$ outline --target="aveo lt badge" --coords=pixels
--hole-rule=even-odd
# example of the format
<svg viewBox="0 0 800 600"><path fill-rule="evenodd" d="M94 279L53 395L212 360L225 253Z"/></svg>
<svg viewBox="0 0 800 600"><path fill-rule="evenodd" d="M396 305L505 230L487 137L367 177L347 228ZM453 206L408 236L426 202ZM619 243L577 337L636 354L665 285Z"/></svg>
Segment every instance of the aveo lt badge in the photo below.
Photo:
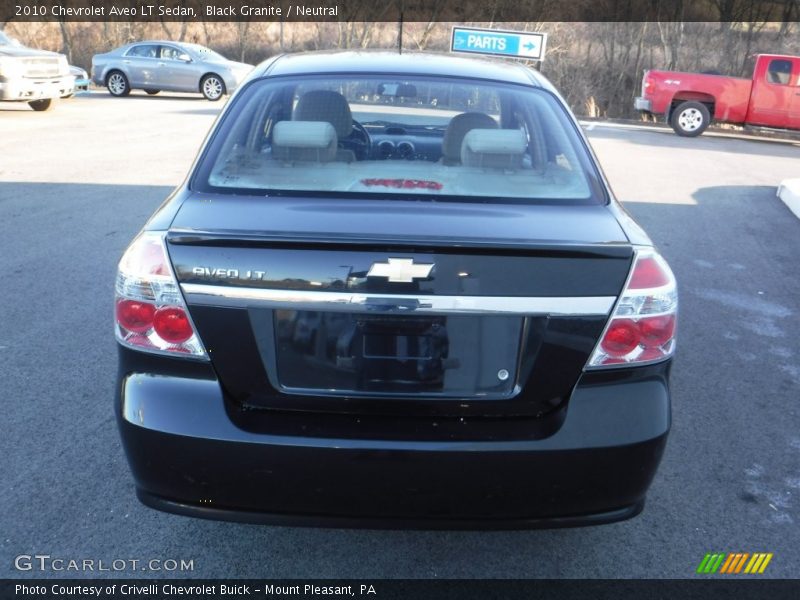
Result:
<svg viewBox="0 0 800 600"><path fill-rule="evenodd" d="M389 282L399 282L410 283L417 279L424 279L428 277L435 264L415 264L413 259L389 258L388 262L378 263L373 263L366 277L387 277Z"/></svg>

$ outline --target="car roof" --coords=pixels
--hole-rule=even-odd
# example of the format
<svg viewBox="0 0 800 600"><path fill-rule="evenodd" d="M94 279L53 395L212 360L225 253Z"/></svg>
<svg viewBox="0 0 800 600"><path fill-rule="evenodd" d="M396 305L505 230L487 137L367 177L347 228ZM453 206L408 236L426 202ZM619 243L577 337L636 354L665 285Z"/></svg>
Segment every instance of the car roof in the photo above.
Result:
<svg viewBox="0 0 800 600"><path fill-rule="evenodd" d="M447 76L491 80L537 87L551 88L550 83L534 70L519 63L499 59L467 57L444 53L422 52L394 52L383 50L362 50L358 51L323 51L280 55L262 63L254 70L253 77L344 73Z"/></svg>
<svg viewBox="0 0 800 600"><path fill-rule="evenodd" d="M131 42L122 47L127 47L139 45L155 44L174 45L178 46L191 45L186 42L175 41L169 40L143 40L139 41Z"/></svg>

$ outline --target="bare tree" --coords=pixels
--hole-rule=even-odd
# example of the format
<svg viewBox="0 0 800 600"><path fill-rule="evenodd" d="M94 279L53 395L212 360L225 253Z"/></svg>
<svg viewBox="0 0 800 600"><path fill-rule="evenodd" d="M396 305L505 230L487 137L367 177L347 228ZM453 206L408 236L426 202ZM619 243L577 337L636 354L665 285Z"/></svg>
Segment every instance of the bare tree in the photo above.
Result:
<svg viewBox="0 0 800 600"><path fill-rule="evenodd" d="M176 37L168 26L163 16L159 19L162 30L168 40L176 40ZM188 27L188 22L184 20L179 23L179 28L177 37L177 41L183 42L186 38L187 31ZM205 21L202 22L205 24Z"/></svg>
<svg viewBox="0 0 800 600"><path fill-rule="evenodd" d="M211 42L211 40L209 32L208 22L204 19L202 21L202 26L204 37L204 45L206 46L210 46Z"/></svg>
<svg viewBox="0 0 800 600"><path fill-rule="evenodd" d="M659 2L656 9L658 31L664 53L666 69L676 69L679 63L679 54L683 43L685 7L682 0L676 0L665 3ZM717 1L728 1L726 0L713 0Z"/></svg>
<svg viewBox="0 0 800 600"><path fill-rule="evenodd" d="M72 60L72 42L70 33L68 25L63 19L59 19L59 25L61 34L62 42L62 53L67 56L67 59L71 64Z"/></svg>
<svg viewBox="0 0 800 600"><path fill-rule="evenodd" d="M185 19L179 23L179 28L177 37L177 41L181 42L185 40L187 32L188 23ZM169 40L175 40L175 36L167 25L165 17L162 14L159 19L163 31ZM180 0L180 4L182 8L186 8L187 0Z"/></svg>
<svg viewBox="0 0 800 600"><path fill-rule="evenodd" d="M419 37L410 36L419 50L423 50L427 48L433 33L438 23L438 18L444 5L444 0L434 0L428 5L431 9L430 17L423 29Z"/></svg>
<svg viewBox="0 0 800 600"><path fill-rule="evenodd" d="M241 62L245 62L246 55L250 42L251 21L249 20L236 22L236 28L237 38L236 38L238 54L238 60Z"/></svg>
<svg viewBox="0 0 800 600"><path fill-rule="evenodd" d="M740 64L740 73L744 75L751 55L755 36L762 31L771 16L773 5L764 3L751 3L742 14L747 19L744 24L745 30L745 49Z"/></svg>
<svg viewBox="0 0 800 600"><path fill-rule="evenodd" d="M785 37L789 35L793 21L800 20L800 0L783 0L781 15L781 27L779 33L781 37Z"/></svg>

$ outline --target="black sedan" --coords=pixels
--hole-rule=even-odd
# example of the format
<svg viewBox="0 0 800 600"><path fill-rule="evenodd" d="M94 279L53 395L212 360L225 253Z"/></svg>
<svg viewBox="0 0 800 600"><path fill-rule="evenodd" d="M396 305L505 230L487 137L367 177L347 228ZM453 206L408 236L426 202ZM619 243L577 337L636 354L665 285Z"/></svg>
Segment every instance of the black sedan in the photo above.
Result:
<svg viewBox="0 0 800 600"><path fill-rule="evenodd" d="M670 427L669 369L675 348L677 297L675 280L666 262L614 198L582 132L557 92L540 74L521 65L440 55L356 52L280 56L258 66L225 107L188 178L149 220L122 257L116 282L116 336L120 346L116 409L120 431L141 502L158 509L197 517L266 523L393 527L551 527L607 523L638 515L661 457Z"/></svg>

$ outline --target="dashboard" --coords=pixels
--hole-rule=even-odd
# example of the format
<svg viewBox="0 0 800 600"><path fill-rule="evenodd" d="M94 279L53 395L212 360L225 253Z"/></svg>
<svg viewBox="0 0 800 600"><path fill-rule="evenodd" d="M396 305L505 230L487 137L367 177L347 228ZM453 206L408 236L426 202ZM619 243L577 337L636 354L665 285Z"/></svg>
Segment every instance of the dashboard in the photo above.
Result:
<svg viewBox="0 0 800 600"><path fill-rule="evenodd" d="M419 127L388 123L373 123L363 124L364 129L368 132L371 142L369 160L416 160L436 162L442 157L442 141L445 127L417 126Z"/></svg>

